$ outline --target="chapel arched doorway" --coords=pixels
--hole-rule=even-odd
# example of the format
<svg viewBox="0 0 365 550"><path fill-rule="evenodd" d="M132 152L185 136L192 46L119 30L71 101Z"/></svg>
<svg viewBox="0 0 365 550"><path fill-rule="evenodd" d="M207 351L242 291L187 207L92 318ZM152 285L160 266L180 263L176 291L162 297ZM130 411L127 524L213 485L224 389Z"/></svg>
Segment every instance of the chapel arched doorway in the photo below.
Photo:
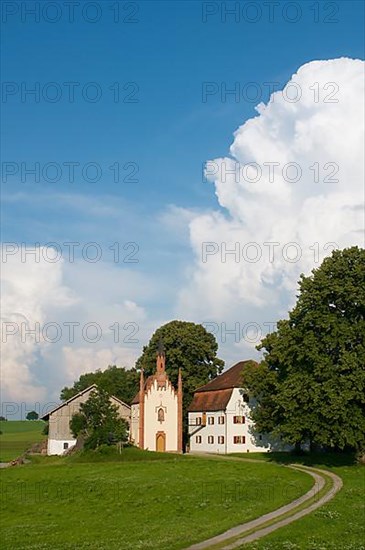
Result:
<svg viewBox="0 0 365 550"><path fill-rule="evenodd" d="M159 452L165 452L166 450L166 436L165 432L157 432L156 437L156 451Z"/></svg>

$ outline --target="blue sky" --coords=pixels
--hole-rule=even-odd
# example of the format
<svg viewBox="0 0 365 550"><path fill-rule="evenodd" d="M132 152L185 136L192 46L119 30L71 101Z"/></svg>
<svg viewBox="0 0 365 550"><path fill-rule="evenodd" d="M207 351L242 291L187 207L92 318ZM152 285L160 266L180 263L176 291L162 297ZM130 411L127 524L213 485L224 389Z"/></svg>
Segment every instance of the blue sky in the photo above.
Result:
<svg viewBox="0 0 365 550"><path fill-rule="evenodd" d="M231 95L223 105L218 94L202 104L202 82L225 82L230 89L235 82L246 83L252 81L261 84L264 102L269 97L264 82L279 82L282 86L299 66L314 59L325 59L343 56L363 57L363 3L355 1L338 2L337 23L313 23L314 13L308 1L299 2L303 15L297 23L285 22L282 12L286 2L280 2L274 21L270 23L267 9L262 5L262 19L256 23L236 22L228 15L226 24L221 21L223 7L217 15L207 16L207 23L202 22L203 2L139 2L138 23L112 23L112 12L106 9L108 2L102 3L103 14L99 22L93 24L82 21L76 10L74 23L68 23L65 11L61 20L54 24L46 22L33 23L30 15L23 24L18 17L9 15L7 24L3 26L4 55L3 80L8 81L45 84L49 82L79 81L81 87L88 82L98 82L104 94L98 103L87 103L77 92L73 105L66 100L66 87L62 87L64 95L59 102L34 104L31 97L23 104L19 102L19 95L9 97L4 107L3 131L7 138L3 153L4 159L46 162L77 161L81 163L93 161L105 166L117 161L123 164L131 160L140 166L139 184L112 184L110 170L104 179L95 184L58 184L58 189L68 193L111 194L140 204L147 201L149 207L159 208L167 203L177 203L182 206L211 206L215 200L210 188L201 184L201 165L208 159L221 155L231 141L233 130L247 118L253 115L255 103L235 102ZM115 82L135 82L139 86L138 103L114 103L109 87ZM5 186L5 192L13 193L25 189L13 178L10 186ZM321 1L320 21L331 13ZM39 185L39 191L54 191L56 185ZM8 239L14 238L14 229L9 225L5 234Z"/></svg>
<svg viewBox="0 0 365 550"><path fill-rule="evenodd" d="M241 10L238 22L230 14L224 23L224 2L119 2L120 18L131 16L137 22L113 21L112 2L99 2L100 19L94 23L83 20L80 9L88 2L75 9L75 21L70 23L64 3L59 2L60 20L51 24L43 14L37 23L30 14L22 16L20 2L10 3L18 9L17 13L5 15L3 26L3 79L9 87L2 101L2 160L15 164L19 170L14 176L3 174L2 191L3 202L2 241L28 244L71 241L100 243L104 256L97 266L84 262L83 277L96 277L101 300L106 287L113 285L95 271L112 262L112 252L107 248L114 243L138 243L137 263L110 266L114 276L127 268L129 280L142 280L123 300L131 300L144 309L148 321L139 349L159 321L187 315L180 309L176 297L191 271L194 260L187 224L195 213L219 211L229 218L231 213L218 202L213 183L202 182L202 166L208 160L227 155L235 130L247 120L256 116L255 102L242 97L236 102L231 94L223 102L220 93L223 83L229 90L237 83L241 91L251 81L262 94L259 100L266 103L270 98L266 82L277 83L276 89L281 89L301 66L313 60L335 59L340 57L363 58L364 30L364 6L362 1L318 2L294 2L298 15L297 23L284 20L296 16L286 2L279 2L272 22L265 2L251 2L261 15L256 23L249 23ZM23 183L20 176L22 162L28 165L54 163L62 167L62 176L58 182L37 181L29 174ZM84 181L80 169L88 163L96 163L103 171L97 182ZM70 266L63 266L62 283L71 290L77 277ZM81 92L89 82L97 83L84 93L101 90L102 96L98 102L85 101ZM121 180L134 171L135 182L114 181L110 166L116 163L121 167ZM37 82L41 92L39 103L31 95L21 99L20 87L34 88ZM202 101L203 82L216 83L218 92ZM70 183L64 163L77 162L74 181ZM44 376L41 357L37 356L38 371L31 372L38 382ZM76 82L74 102L69 102L66 82ZM58 102L49 101L57 87L62 94ZM114 102L115 83L119 83L120 101ZM229 362L232 355L223 348L222 353ZM121 101L129 95L135 102ZM235 2L225 2L231 9ZM252 10L246 17L255 17Z"/></svg>

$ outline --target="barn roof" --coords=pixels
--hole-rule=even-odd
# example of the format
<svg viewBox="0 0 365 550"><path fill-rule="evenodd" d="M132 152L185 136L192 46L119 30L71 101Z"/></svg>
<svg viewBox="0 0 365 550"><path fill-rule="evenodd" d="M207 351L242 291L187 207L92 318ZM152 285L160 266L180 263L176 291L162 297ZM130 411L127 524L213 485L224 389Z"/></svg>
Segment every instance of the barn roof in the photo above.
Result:
<svg viewBox="0 0 365 550"><path fill-rule="evenodd" d="M139 397L140 393L139 390L131 402L131 405L135 404L139 404Z"/></svg>
<svg viewBox="0 0 365 550"><path fill-rule="evenodd" d="M56 407L42 416L41 419L47 421L48 421L51 414L52 414L61 408L69 404L74 400L84 394L92 391L93 390L97 389L97 386L98 385L94 384L76 394L69 399L62 403L61 403ZM118 398L112 395L110 397L129 408L131 407L125 403Z"/></svg>

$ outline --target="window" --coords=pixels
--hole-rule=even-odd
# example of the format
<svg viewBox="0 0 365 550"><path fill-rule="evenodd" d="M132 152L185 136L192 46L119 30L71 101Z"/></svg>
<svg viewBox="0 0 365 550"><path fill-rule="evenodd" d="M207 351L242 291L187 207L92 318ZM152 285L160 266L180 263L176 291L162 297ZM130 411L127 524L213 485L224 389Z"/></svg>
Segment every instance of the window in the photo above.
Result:
<svg viewBox="0 0 365 550"><path fill-rule="evenodd" d="M237 415L239 416L234 416L233 419L233 423L236 424L244 424L245 422L245 417L241 415Z"/></svg>
<svg viewBox="0 0 365 550"><path fill-rule="evenodd" d="M218 419L218 424L224 424L225 422L225 417L223 416L219 416Z"/></svg>
<svg viewBox="0 0 365 550"><path fill-rule="evenodd" d="M200 417L196 417L196 425L201 425L202 423L202 418Z"/></svg>
<svg viewBox="0 0 365 550"><path fill-rule="evenodd" d="M245 436L234 436L233 439L233 443L236 444L244 444L245 442Z"/></svg>
<svg viewBox="0 0 365 550"><path fill-rule="evenodd" d="M224 444L224 436L218 436L218 444Z"/></svg>
<svg viewBox="0 0 365 550"><path fill-rule="evenodd" d="M159 408L158 411L158 421L162 423L165 419L165 414L163 408Z"/></svg>
<svg viewBox="0 0 365 550"><path fill-rule="evenodd" d="M196 442L197 444L201 444L202 440L202 437L200 436L196 436Z"/></svg>
<svg viewBox="0 0 365 550"><path fill-rule="evenodd" d="M214 423L214 417L210 416L209 418L208 416L208 423L209 425L213 425Z"/></svg>
<svg viewBox="0 0 365 550"><path fill-rule="evenodd" d="M66 450L69 448L69 444L66 442L64 442L63 445L63 449Z"/></svg>
<svg viewBox="0 0 365 550"><path fill-rule="evenodd" d="M214 442L214 437L212 436L208 436L208 444L213 444Z"/></svg>

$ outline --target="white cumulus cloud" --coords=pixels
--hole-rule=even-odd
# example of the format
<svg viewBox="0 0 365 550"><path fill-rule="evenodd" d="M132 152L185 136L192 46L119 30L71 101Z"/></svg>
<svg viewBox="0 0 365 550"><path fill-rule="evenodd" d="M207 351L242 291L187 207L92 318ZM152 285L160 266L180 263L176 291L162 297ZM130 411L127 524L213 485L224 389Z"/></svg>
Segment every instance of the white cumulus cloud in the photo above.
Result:
<svg viewBox="0 0 365 550"><path fill-rule="evenodd" d="M5 248L2 248L1 263L2 261L1 280L2 297L1 306L1 336L2 340L1 369L2 394L5 399L19 403L24 401L33 402L40 401L46 397L46 389L42 381L37 379L37 363L43 350L49 344L42 336L42 328L49 320L52 310L66 308L78 301L69 289L62 283L62 262L56 264L45 261L42 255L42 249L38 249L39 257L27 258L23 257L20 250L14 254L8 255Z"/></svg>
<svg viewBox="0 0 365 550"><path fill-rule="evenodd" d="M342 58L326 61L314 61L301 66L282 90L273 93L268 103L257 105L257 116L247 121L235 131L229 157L214 159L206 164L207 179L214 183L220 210L194 216L190 223L190 240L195 260L188 284L180 291L177 309L188 317L201 320L210 319L219 322L237 320L243 324L251 320L260 322L276 320L284 315L295 300L296 283L301 272L308 274L337 246L363 245L364 159L364 63L359 60ZM233 249L237 254L224 254Z"/></svg>
<svg viewBox="0 0 365 550"><path fill-rule="evenodd" d="M58 400L60 389L67 384L71 384L83 373L105 368L110 364L132 367L150 333L151 328L144 309L136 300L150 292L143 277L117 265L100 262L91 265L81 260L70 263L62 258L56 262L46 260L55 256L51 253L43 253L43 247L38 247L37 255L25 254L25 248L18 247L17 251L4 245L2 252L1 287L2 291L1 310L1 336L2 342L1 365L1 383L3 414L7 412L7 403L14 403L14 408L9 408L10 415L24 403L35 409L35 404Z"/></svg>
<svg viewBox="0 0 365 550"><path fill-rule="evenodd" d="M104 370L110 365L116 365L130 368L134 366L135 362L139 355L137 350L125 347L116 346L108 348L97 349L87 348L74 348L69 346L65 346L62 351L65 365L65 385L71 384L78 379L81 374L98 370Z"/></svg>

